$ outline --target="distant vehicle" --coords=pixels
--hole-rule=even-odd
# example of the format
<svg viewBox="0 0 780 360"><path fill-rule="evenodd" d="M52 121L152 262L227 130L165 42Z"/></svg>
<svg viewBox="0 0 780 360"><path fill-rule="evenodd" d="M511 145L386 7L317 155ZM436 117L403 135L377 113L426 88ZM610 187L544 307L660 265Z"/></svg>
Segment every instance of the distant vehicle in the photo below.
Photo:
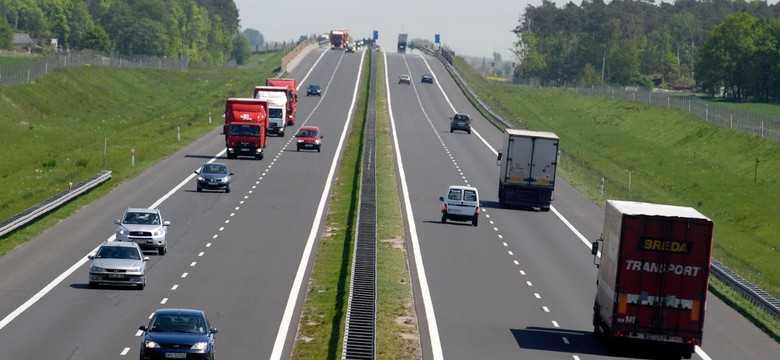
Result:
<svg viewBox="0 0 780 360"><path fill-rule="evenodd" d="M403 74L399 76L399 84L404 84L411 85L411 78L410 76L406 74Z"/></svg>
<svg viewBox="0 0 780 360"><path fill-rule="evenodd" d="M323 137L320 132L319 127L313 126L305 126L301 127L296 135L297 139L296 151L300 151L302 149L308 150L312 150L316 149L318 153L321 151L322 139Z"/></svg>
<svg viewBox="0 0 780 360"><path fill-rule="evenodd" d="M322 89L320 85L318 84L309 84L307 88L307 96L314 96L312 95L321 96L322 94Z"/></svg>
<svg viewBox="0 0 780 360"><path fill-rule="evenodd" d="M713 222L693 208L640 202L607 200L602 238L593 243L592 252L598 270L595 302L592 308L594 335L618 346L621 341L640 352L641 344L656 349L661 347L684 358L691 358L695 346L701 346L705 317L712 248Z"/></svg>
<svg viewBox="0 0 780 360"><path fill-rule="evenodd" d="M330 37L331 49L342 49L348 44L349 40L349 34L347 30L332 30L330 33Z"/></svg>
<svg viewBox="0 0 780 360"><path fill-rule="evenodd" d="M215 190L224 189L226 193L230 193L233 173L229 172L227 165L222 163L207 163L194 173L198 174L197 179L197 191L200 192L204 189L213 189Z"/></svg>
<svg viewBox="0 0 780 360"><path fill-rule="evenodd" d="M145 273L146 269L146 262L150 259L144 256L139 246L134 242L107 241L100 245L95 254L87 256L91 261L89 269L89 288L95 288L99 285L125 285L134 286L141 291L145 287L146 283Z"/></svg>
<svg viewBox="0 0 780 360"><path fill-rule="evenodd" d="M450 185L444 197L439 198L443 203L441 222L445 224L447 220L466 221L470 221L474 227L478 226L479 210L480 204L478 192L476 188L468 186L464 186Z"/></svg>
<svg viewBox="0 0 780 360"><path fill-rule="evenodd" d="M211 326L204 312L200 310L188 309L158 309L153 314L147 326L140 326L139 330L144 331L141 337L140 360L165 359L192 359L215 360L215 338L214 334L218 333L218 329Z"/></svg>
<svg viewBox="0 0 780 360"><path fill-rule="evenodd" d="M347 45L345 48L345 53L354 53L355 49L353 45Z"/></svg>
<svg viewBox="0 0 780 360"><path fill-rule="evenodd" d="M125 212L122 219L115 219L114 223L119 225L115 232L117 241L127 241L137 243L142 250L152 249L157 251L159 255L164 255L167 251L167 234L170 221L164 220L161 212L156 208L152 209L142 208L128 208Z"/></svg>
<svg viewBox="0 0 780 360"><path fill-rule="evenodd" d="M398 36L398 43L397 45L398 53L405 53L407 46L407 42L408 34L404 33L400 33Z"/></svg>
<svg viewBox="0 0 780 360"><path fill-rule="evenodd" d="M450 131L451 133L456 130L465 131L469 134L471 134L471 120L469 115L463 114L456 114L450 118L451 122L450 123Z"/></svg>
<svg viewBox="0 0 780 360"><path fill-rule="evenodd" d="M422 74L421 82L424 83L428 83L433 84L433 77L429 74L424 74L423 76Z"/></svg>
<svg viewBox="0 0 780 360"><path fill-rule="evenodd" d="M268 102L264 100L245 98L229 98L226 102L224 131L225 139L225 143L228 158L235 158L238 156L251 156L257 159L262 159L264 156L264 151L266 144L266 135L268 124Z"/></svg>
<svg viewBox="0 0 780 360"><path fill-rule="evenodd" d="M505 133L502 150L498 155L497 163L500 167L498 194L499 204L503 207L509 207L514 205L531 208L538 208L542 211L549 211L555 184L559 144L559 139L557 135L551 132L507 129ZM503 156L506 161L501 162Z"/></svg>

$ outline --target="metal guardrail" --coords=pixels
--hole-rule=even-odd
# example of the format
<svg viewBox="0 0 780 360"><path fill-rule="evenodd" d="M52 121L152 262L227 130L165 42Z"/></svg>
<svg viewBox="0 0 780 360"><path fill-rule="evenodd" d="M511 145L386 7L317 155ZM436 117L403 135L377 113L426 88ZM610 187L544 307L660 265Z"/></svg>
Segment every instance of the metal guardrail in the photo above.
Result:
<svg viewBox="0 0 780 360"><path fill-rule="evenodd" d="M370 69L368 103L364 128L364 143L361 174L359 209L357 223L357 230L354 249L344 338L343 342L342 359L376 359L376 247L377 238L376 223L376 171L375 167L376 83L376 63L372 58Z"/></svg>
<svg viewBox="0 0 780 360"><path fill-rule="evenodd" d="M746 280L724 265L715 259L712 259L711 270L711 274L719 279L754 305L766 312L776 320L780 320L780 302L775 297ZM488 106L482 102L479 98L463 79L454 67L448 61L437 54L437 56L455 78L462 83L464 87L473 98L477 100L479 106L497 120L509 128L513 127L505 121L499 116L490 110Z"/></svg>
<svg viewBox="0 0 780 360"><path fill-rule="evenodd" d="M743 278L716 260L712 258L711 270L711 274L719 279L754 305L762 309L769 314L776 320L780 320L780 301L771 295Z"/></svg>
<svg viewBox="0 0 780 360"><path fill-rule="evenodd" d="M104 170L96 175L66 190L61 192L46 200L0 223L0 238L32 221L64 204L110 179L112 175L112 171Z"/></svg>

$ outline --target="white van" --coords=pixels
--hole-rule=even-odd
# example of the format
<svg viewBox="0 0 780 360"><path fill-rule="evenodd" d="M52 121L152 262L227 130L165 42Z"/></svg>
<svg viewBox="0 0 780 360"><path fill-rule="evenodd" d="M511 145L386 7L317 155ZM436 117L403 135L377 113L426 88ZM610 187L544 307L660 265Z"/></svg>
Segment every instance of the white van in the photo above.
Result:
<svg viewBox="0 0 780 360"><path fill-rule="evenodd" d="M445 224L447 220L464 221L471 221L472 225L476 227L478 223L480 205L478 191L475 187L465 186L450 185L444 197L439 197L443 204L441 222Z"/></svg>

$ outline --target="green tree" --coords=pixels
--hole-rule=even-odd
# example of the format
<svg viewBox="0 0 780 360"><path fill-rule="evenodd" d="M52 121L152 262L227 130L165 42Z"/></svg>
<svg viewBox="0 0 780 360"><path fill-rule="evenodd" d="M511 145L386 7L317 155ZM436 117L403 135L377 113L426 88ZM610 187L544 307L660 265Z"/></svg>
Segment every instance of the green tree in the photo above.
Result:
<svg viewBox="0 0 780 360"><path fill-rule="evenodd" d="M105 52L107 53L111 53L113 49L111 41L107 33L103 27L99 25L94 25L88 29L86 33L80 43L81 49L88 49Z"/></svg>
<svg viewBox="0 0 780 360"><path fill-rule="evenodd" d="M583 68L578 78L578 84L601 84L602 82L600 72L596 70L595 66L593 64L587 63Z"/></svg>
<svg viewBox="0 0 780 360"><path fill-rule="evenodd" d="M248 28L243 30L243 35L248 39L250 47L255 47L264 46L265 43L263 34L259 31L255 29Z"/></svg>
<svg viewBox="0 0 780 360"><path fill-rule="evenodd" d="M754 71L751 67L756 50L756 32L757 20L746 13L738 13L728 17L726 21L715 27L703 47L697 70L697 79L710 86L722 83L728 96L738 99L742 98L746 95L745 91L755 84L750 83L754 76Z"/></svg>
<svg viewBox="0 0 780 360"><path fill-rule="evenodd" d="M11 49L12 47L13 33L13 29L6 19L4 17L0 17L0 49Z"/></svg>
<svg viewBox="0 0 780 360"><path fill-rule="evenodd" d="M244 65L248 59L251 55L251 49L249 45L249 41L246 37L241 34L237 34L233 39L233 44L232 48L231 57L236 60L237 65Z"/></svg>

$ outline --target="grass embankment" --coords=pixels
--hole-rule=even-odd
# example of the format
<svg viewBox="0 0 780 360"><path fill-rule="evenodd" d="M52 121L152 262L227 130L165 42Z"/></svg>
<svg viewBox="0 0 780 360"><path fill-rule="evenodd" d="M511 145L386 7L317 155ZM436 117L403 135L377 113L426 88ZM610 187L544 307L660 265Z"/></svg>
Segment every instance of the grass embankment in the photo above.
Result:
<svg viewBox="0 0 780 360"><path fill-rule="evenodd" d="M652 106L636 102L564 94L560 91L484 81L471 67L459 65L458 70L482 99L497 112L520 128L555 131L561 138L562 157L558 173L592 199L603 206L606 199L624 199L689 206L694 207L713 220L715 225L714 257L776 297L780 296L780 224L777 220L780 208L780 142L773 142L713 125L681 111ZM780 326L776 321L765 326L774 328L775 338L780 332ZM604 195L599 192L600 178L605 178Z"/></svg>
<svg viewBox="0 0 780 360"><path fill-rule="evenodd" d="M378 61L377 69L382 69L382 58L367 54L368 60L361 75L361 84L357 108L330 199L329 209L309 283L292 358L297 359L325 358L330 359L340 358L343 345L344 328L349 292L349 281L356 228L363 148L363 135L368 98L369 76L378 76L369 72L371 61ZM377 357L385 359L410 359L419 357L419 339L412 301L410 280L403 237L404 231L394 172L395 166L387 121L384 78L380 75L377 81L376 166L377 216L377 350Z"/></svg>
<svg viewBox="0 0 780 360"><path fill-rule="evenodd" d="M226 97L250 97L253 87L276 73L283 53L279 52L251 58L253 65L232 69L222 68L195 68L184 72L151 70L121 70L92 66L58 70L34 83L0 88L0 142L5 152L0 170L0 219L6 219L66 189L69 182L78 183L106 168L114 173L111 181L37 221L0 240L0 256L71 214L84 205L104 195L123 181L136 175L220 125ZM131 151L134 147L136 156L135 168L131 166ZM181 129L181 142L177 142L177 128Z"/></svg>

